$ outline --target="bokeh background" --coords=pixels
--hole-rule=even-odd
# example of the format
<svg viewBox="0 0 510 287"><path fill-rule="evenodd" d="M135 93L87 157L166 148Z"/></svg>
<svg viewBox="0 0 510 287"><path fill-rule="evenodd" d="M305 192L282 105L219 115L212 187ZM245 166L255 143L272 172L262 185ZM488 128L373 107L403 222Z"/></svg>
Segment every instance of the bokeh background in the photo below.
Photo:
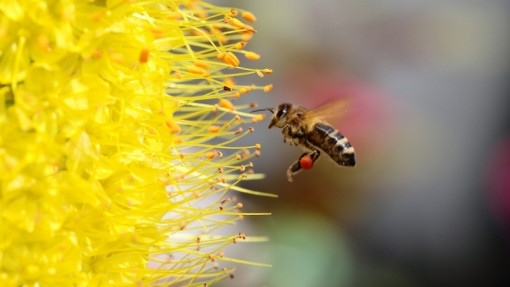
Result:
<svg viewBox="0 0 510 287"><path fill-rule="evenodd" d="M356 147L357 165L354 169L338 167L323 156L312 170L301 172L292 183L287 182L285 170L301 153L301 149L283 144L280 130L267 130L267 121L254 125L256 132L246 141L262 143L262 156L255 161L255 171L267 173L267 179L245 183L246 187L279 194L279 198L242 197L246 211L272 211L271 217L246 218L243 228L251 226L247 233L269 236L270 242L236 248L239 257L272 264L272 268L240 267L234 279L223 282L221 286L403 286L510 286L510 81L510 1L486 0L475 1L433 0L349 0L333 1L258 0L254 1L213 1L220 5L246 8L257 16L257 32L246 48L260 53L263 57L253 66L274 69L274 73L260 80L262 84L274 83L272 93L247 98L257 101L261 107L272 107L284 101L311 107L332 99L350 96L351 104L346 117L335 125Z"/></svg>

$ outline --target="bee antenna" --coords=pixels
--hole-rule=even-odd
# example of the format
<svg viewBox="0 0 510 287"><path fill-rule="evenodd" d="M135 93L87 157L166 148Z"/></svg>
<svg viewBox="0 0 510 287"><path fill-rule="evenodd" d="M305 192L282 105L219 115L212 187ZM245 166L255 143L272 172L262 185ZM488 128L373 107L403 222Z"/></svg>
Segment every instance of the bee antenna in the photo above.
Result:
<svg viewBox="0 0 510 287"><path fill-rule="evenodd" d="M265 110L272 112L270 113L274 114L274 109L272 108L266 108L262 109L259 109L251 111L251 113L262 111L267 111Z"/></svg>

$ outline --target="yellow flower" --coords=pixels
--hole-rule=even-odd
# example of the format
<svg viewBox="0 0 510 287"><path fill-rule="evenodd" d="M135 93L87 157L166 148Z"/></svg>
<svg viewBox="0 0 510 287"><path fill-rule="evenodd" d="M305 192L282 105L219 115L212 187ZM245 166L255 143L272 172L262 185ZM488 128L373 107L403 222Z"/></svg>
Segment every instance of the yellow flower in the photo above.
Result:
<svg viewBox="0 0 510 287"><path fill-rule="evenodd" d="M0 286L136 286L209 285L231 275L233 263L251 263L229 257L223 250L227 245L242 241L261 241L263 237L246 236L243 232L223 235L219 228L247 215L265 214L241 212L242 205L232 191L268 196L272 195L245 189L235 185L242 180L263 178L253 172L251 158L259 154L260 145L239 146L236 141L252 131L242 124L260 119L246 111L251 106L235 104L236 99L253 90L269 91L271 86L236 85L234 79L243 76L269 74L271 69L256 70L241 67L243 62L261 57L254 52L241 50L255 31L247 22L256 20L250 12L217 7L202 1L136 1L132 0L82 1L52 0L12 0L0 2L0 104L0 201Z"/></svg>

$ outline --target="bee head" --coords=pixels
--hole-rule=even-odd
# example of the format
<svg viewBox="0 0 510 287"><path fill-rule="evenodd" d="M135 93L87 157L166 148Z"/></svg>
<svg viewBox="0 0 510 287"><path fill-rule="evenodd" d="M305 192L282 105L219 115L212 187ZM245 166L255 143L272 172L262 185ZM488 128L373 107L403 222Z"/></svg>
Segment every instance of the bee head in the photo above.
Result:
<svg viewBox="0 0 510 287"><path fill-rule="evenodd" d="M288 112L291 108L291 104L287 103L284 103L279 105L276 109L276 114L274 108L267 108L250 111L252 112L267 111L265 110L270 111L273 115L270 121L269 127L267 128L271 128L274 126L281 128L285 126L286 122L286 116Z"/></svg>
<svg viewBox="0 0 510 287"><path fill-rule="evenodd" d="M271 128L274 126L281 128L285 127L286 121L286 116L288 112L289 112L291 108L291 104L287 103L282 103L284 104L281 104L277 107L276 112L273 116L270 121L269 127L267 128Z"/></svg>

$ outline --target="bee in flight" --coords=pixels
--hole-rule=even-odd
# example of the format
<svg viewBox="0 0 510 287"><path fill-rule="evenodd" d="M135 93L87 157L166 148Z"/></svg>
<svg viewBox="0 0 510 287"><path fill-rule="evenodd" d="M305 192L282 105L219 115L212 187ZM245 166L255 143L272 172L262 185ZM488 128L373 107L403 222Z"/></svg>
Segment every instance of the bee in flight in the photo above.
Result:
<svg viewBox="0 0 510 287"><path fill-rule="evenodd" d="M316 108L309 110L303 107L293 105L289 103L280 104L276 109L270 108L255 110L253 112L269 110L273 115L270 121L268 128L276 127L282 129L282 133L284 137L284 142L288 142L291 145L301 145L305 151L299 158L299 159L290 165L287 171L287 176L289 181L293 181L293 176L302 170L311 168L313 164L321 155L321 151L325 153L339 165L351 167L355 166L355 156L354 149L348 139L326 122L325 118L338 116L345 108L345 101L341 100L337 100L322 105Z"/></svg>

